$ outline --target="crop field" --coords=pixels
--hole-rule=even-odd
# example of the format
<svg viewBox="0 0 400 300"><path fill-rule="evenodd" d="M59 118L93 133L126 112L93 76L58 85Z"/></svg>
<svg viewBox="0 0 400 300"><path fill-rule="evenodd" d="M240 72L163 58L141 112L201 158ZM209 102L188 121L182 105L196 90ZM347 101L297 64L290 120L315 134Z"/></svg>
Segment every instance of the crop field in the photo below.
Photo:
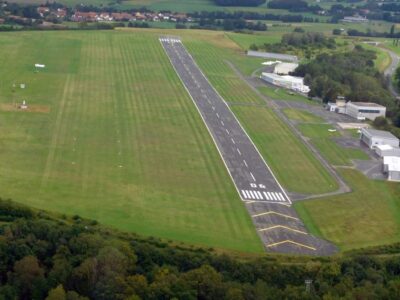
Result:
<svg viewBox="0 0 400 300"><path fill-rule="evenodd" d="M232 182L201 119L171 66L155 34L139 32L25 32L0 35L0 42L0 140L1 196L39 208L95 219L104 224L141 234L208 246L252 252L262 252L262 247L253 225L237 194ZM13 104L26 100L29 107L26 111L17 110ZM46 68L35 74L33 66L36 62L46 64ZM26 84L25 90L19 87L20 82Z"/></svg>

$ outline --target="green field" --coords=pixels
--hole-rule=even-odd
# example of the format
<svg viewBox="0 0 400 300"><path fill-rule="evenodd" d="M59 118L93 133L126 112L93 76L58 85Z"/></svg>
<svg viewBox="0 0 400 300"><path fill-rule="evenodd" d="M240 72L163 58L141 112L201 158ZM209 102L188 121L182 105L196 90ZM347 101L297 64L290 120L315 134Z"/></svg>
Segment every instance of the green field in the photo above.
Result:
<svg viewBox="0 0 400 300"><path fill-rule="evenodd" d="M287 89L276 87L271 86L266 84L267 85L258 87L258 90L264 95L275 100L297 101L304 102L312 105L317 103L311 101L306 97L299 94L288 91Z"/></svg>
<svg viewBox="0 0 400 300"><path fill-rule="evenodd" d="M165 55L156 34L137 32L39 32L5 33L0 36L1 53L0 112L0 177L1 195L32 206L69 214L77 214L120 229L191 243L250 252L261 252L262 247L250 219L239 198L231 180L201 119ZM31 111L15 111L13 101L20 102L26 98ZM34 62L46 64L46 69L35 74L33 69ZM17 88L12 92L12 83L26 83L26 89Z"/></svg>
<svg viewBox="0 0 400 300"><path fill-rule="evenodd" d="M260 60L246 57L236 38L222 32L183 30L152 30L126 29L117 31L41 32L3 33L0 37L0 167L2 171L0 178L1 196L39 208L95 219L104 224L141 234L212 247L251 252L263 252L262 246L253 225L237 194L232 182L198 113L170 64L158 40L158 35L166 33L181 35L185 45L215 87L231 107L283 186L291 192L314 194L335 191L338 187L336 182L295 134L235 72L227 63L231 63L246 76L260 66ZM400 241L400 186L395 184L369 180L354 169L338 169L354 191L349 194L296 203L295 207L311 231L338 244L343 250ZM300 123L299 128L332 164L351 166L350 159L365 158L360 150L345 149L335 144L330 138L340 136L339 132L331 133L321 119L308 112L285 109L286 116ZM13 104L27 99L29 111L17 110ZM33 63L46 63L46 69L34 73ZM19 88L19 83L26 83L26 89Z"/></svg>
<svg viewBox="0 0 400 300"><path fill-rule="evenodd" d="M323 123L324 121L322 118L315 115L314 114L307 111L288 108L283 110L284 113L289 119L297 121L304 123Z"/></svg>
<svg viewBox="0 0 400 300"><path fill-rule="evenodd" d="M332 126L327 124L300 124L299 127L304 136L310 138L312 142L316 147L325 157L332 165L341 166L352 166L351 159L356 159L367 160L369 156L360 149L346 148L339 146L332 138L341 136L341 133L337 131L335 132L330 132L329 129L332 129Z"/></svg>
<svg viewBox="0 0 400 300"><path fill-rule="evenodd" d="M343 250L347 250L370 246L400 242L400 185L384 181L378 181L370 180L353 168L350 159L368 159L368 155L358 149L344 148L335 143L332 138L341 136L340 132L329 132L328 129L333 128L328 124L309 123L308 112L301 112L302 117L294 116L297 120L306 122L298 125L302 133L311 139L311 141L321 153L331 164L339 166L346 166L346 168L336 168L352 189L351 193L320 199L296 202L295 208L311 233L331 241L338 245ZM349 133L354 137L360 134L353 130Z"/></svg>
<svg viewBox="0 0 400 300"><path fill-rule="evenodd" d="M349 169L339 169L344 178L350 185L353 191L352 193L315 200L296 202L295 207L300 216L312 233L325 238L335 243L343 250L347 250L370 246L394 243L400 241L400 185L396 183L369 180L358 171Z"/></svg>

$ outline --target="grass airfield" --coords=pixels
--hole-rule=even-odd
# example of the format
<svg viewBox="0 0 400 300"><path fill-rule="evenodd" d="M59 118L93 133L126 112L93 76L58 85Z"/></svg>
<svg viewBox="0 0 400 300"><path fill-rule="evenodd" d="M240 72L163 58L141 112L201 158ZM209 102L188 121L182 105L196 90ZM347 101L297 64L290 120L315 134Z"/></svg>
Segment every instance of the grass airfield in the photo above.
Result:
<svg viewBox="0 0 400 300"><path fill-rule="evenodd" d="M40 105L48 107L49 113L22 111L0 111L0 166L2 173L0 177L1 195L36 207L64 213L81 215L121 229L191 243L251 252L261 252L262 248L250 219L241 202L213 143L197 112L165 56L156 36L138 33L120 32L28 32L1 35L1 89L0 100L3 105L25 99L30 107ZM33 69L34 62L46 64L46 69L36 74ZM11 90L14 83L26 83L26 89Z"/></svg>
<svg viewBox="0 0 400 300"><path fill-rule="evenodd" d="M0 169L0 195L35 207L73 215L77 214L123 230L204 246L247 252L263 252L263 247L209 135L189 97L172 68L158 41L159 34L173 34L182 36L186 46L219 93L230 103L234 104L233 110L258 147L280 181L288 191L310 194L324 193L336 190L337 183L283 122L268 108L249 107L245 104L263 104L263 100L240 79L226 62L231 62L244 74L248 75L260 66L260 60L244 57L242 48L235 42L239 37L221 32L125 29L113 31L67 32L33 32L3 33L0 37ZM353 194L302 202L295 206L312 232L338 243L344 250L372 244L365 234L351 244L345 227L357 232L369 229L368 225L353 217L345 199L351 198L353 207L358 207L360 217L364 196L375 195L387 202L389 208L397 207L399 188L393 184L361 185L356 182L370 182L349 170L343 170L344 177L355 186ZM376 231L373 244L400 240L397 227L389 231ZM397 208L391 213L383 206L381 216L391 217L387 224L398 224ZM27 101L31 111L16 110L13 103ZM36 62L46 64L46 70L35 73L33 66ZM341 215L330 213L332 206L341 210ZM19 89L20 83L26 83L26 89ZM375 196L367 203L374 204Z"/></svg>

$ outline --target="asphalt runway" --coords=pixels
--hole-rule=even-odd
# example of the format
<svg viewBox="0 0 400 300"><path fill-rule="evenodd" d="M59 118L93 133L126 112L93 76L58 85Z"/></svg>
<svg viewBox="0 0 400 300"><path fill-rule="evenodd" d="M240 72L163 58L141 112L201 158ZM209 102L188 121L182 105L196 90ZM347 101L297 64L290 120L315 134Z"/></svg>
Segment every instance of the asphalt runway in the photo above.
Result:
<svg viewBox="0 0 400 300"><path fill-rule="evenodd" d="M224 100L215 90L185 48L178 37L165 36L159 39L169 58L173 67L190 95L213 139L240 196L244 202L259 235L267 251L292 254L313 255L330 255L339 251L334 245L324 240L314 237L308 233L303 223L296 213L287 194L280 185L254 145Z"/></svg>
<svg viewBox="0 0 400 300"><path fill-rule="evenodd" d="M242 200L247 201L263 201L290 204L290 200L286 193L280 185L253 143L221 96L216 91L208 81L189 53L186 50L179 38L169 37L161 37L160 41L166 52L174 68L187 90L196 106L216 144L231 177Z"/></svg>

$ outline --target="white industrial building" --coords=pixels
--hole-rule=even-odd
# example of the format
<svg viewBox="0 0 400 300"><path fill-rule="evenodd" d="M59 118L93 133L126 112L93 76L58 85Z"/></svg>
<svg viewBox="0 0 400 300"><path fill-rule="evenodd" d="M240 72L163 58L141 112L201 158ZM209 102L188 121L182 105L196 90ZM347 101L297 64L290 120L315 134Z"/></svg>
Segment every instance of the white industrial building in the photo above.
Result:
<svg viewBox="0 0 400 300"><path fill-rule="evenodd" d="M299 64L295 63L279 62L281 63L277 63L274 67L274 69L273 73L280 75L287 75L290 73L295 71Z"/></svg>
<svg viewBox="0 0 400 300"><path fill-rule="evenodd" d="M283 75L283 76L272 73L267 73L263 72L261 76L261 79L271 84L282 87L299 92L303 93L307 93L311 90L310 89L307 85L304 85L304 81L302 77L298 77L287 75Z"/></svg>
<svg viewBox="0 0 400 300"><path fill-rule="evenodd" d="M359 120L366 120L364 119L374 120L378 117L381 116L385 117L386 113L386 107L383 106L375 103L365 102L347 102L346 105L346 114L355 118Z"/></svg>
<svg viewBox="0 0 400 300"><path fill-rule="evenodd" d="M365 128L361 128L361 135L360 137L361 141L365 143L368 147L372 149L376 148L376 146L381 145L387 145L391 146L395 148L399 147L399 139L389 132L385 131Z"/></svg>
<svg viewBox="0 0 400 300"><path fill-rule="evenodd" d="M400 148L398 147L394 147L390 145L384 144L386 145L376 145L375 147L375 151L377 155L381 157L390 156L395 156L400 157Z"/></svg>
<svg viewBox="0 0 400 300"><path fill-rule="evenodd" d="M389 182L390 181L400 181L400 157L394 156L385 156L383 159L383 172L387 174Z"/></svg>

